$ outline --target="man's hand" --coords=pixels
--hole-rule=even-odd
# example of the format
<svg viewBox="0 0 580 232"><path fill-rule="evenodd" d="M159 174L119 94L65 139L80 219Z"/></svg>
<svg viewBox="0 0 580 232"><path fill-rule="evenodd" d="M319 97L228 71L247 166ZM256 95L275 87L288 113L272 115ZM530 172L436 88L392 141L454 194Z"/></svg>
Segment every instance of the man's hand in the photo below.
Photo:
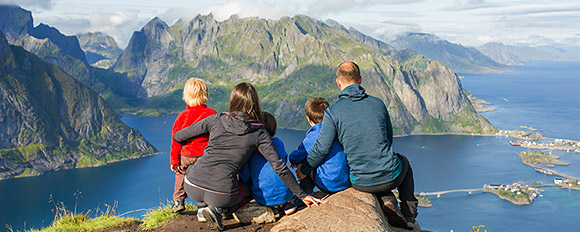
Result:
<svg viewBox="0 0 580 232"><path fill-rule="evenodd" d="M309 195L303 199L302 200L307 207L310 208L311 206L311 204L313 204L317 206L320 204L324 204L328 202L327 201L316 198L312 196Z"/></svg>
<svg viewBox="0 0 580 232"><path fill-rule="evenodd" d="M300 168L302 164L297 164L296 166L297 168L296 173L299 180L302 180L307 177L307 176L300 171Z"/></svg>

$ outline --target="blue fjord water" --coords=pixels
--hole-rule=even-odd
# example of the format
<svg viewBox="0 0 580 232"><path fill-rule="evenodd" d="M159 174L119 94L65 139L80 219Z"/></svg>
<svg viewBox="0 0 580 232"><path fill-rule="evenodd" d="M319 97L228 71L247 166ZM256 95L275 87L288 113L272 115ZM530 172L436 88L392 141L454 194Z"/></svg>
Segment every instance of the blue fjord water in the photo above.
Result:
<svg viewBox="0 0 580 232"><path fill-rule="evenodd" d="M136 210L153 208L168 202L172 195L173 176L169 168L169 154L171 127L176 115L166 115L158 117L144 117L124 116L123 120L130 126L138 129L161 153L154 156L115 163L102 167L50 172L41 176L0 181L0 231L7 223L14 230L43 227L50 224L54 216L54 202L63 202L71 211L76 207L77 212L102 210L117 203L116 213L120 214ZM463 87L478 97L492 103L498 110L482 114L500 129L518 129L522 125L543 129L542 133L547 136L580 140L580 133L576 130L580 124L580 63L544 62L518 68L516 72L497 74L461 74ZM414 170L416 192L429 192L454 189L479 188L484 184L541 181L548 183L554 178L537 172L522 164L518 157L518 153L527 149L508 145L509 138L447 135L441 136L422 135L395 138L394 145L395 150L408 156ZM577 231L577 223L580 219L580 191L552 188L544 188L543 198L539 198L531 205L517 206L488 193L475 192L471 195L464 193L445 194L441 198L431 197L433 208L419 208L419 221L423 229L435 231L467 231L474 226L484 225L488 231ZM580 178L580 153L552 151L571 165L554 168L560 171ZM281 129L277 134L285 143L288 152L297 147L304 136L304 131ZM126 214L128 216L139 217L146 212L142 210Z"/></svg>

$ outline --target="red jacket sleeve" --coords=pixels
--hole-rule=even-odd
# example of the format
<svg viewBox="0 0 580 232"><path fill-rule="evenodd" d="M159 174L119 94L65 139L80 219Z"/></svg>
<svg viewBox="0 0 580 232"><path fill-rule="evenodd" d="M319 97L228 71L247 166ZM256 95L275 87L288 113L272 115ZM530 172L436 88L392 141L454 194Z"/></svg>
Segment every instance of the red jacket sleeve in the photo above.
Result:
<svg viewBox="0 0 580 232"><path fill-rule="evenodd" d="M171 142L170 159L170 163L171 165L180 164L180 159L181 155L180 155L182 147L182 145L173 140L173 137L176 132L182 129L183 122L183 117L185 113L186 112L181 112L177 117L174 123L172 131Z"/></svg>

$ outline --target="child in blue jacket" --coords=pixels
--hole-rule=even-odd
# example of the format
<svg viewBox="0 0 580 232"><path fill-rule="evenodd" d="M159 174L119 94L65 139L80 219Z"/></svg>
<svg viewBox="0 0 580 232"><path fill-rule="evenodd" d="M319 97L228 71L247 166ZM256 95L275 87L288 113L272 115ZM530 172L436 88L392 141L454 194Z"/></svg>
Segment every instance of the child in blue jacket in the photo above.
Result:
<svg viewBox="0 0 580 232"><path fill-rule="evenodd" d="M264 157L257 150L250 158L250 159L242 168L239 174L239 177L242 182L251 183L251 190L253 197L259 204L272 207L276 217L280 215L283 210L287 216L296 210L296 206L288 202L293 197L293 193L278 176ZM265 128L272 137L272 141L278 154L283 161L286 162L288 155L285 150L283 142L279 138L275 137L277 126L276 118L271 114L267 112L263 112L263 123Z"/></svg>
<svg viewBox="0 0 580 232"><path fill-rule="evenodd" d="M300 180L300 184L307 193L311 193L315 185L321 190L328 193L334 193L345 189L351 186L349 179L349 171L342 145L341 145L336 138L333 142L329 152L319 167L309 175ZM306 132L306 137L296 150L295 150L288 156L290 163L294 166L301 164L305 159L319 136L325 109L329 106L328 100L320 97L316 97L308 100L305 106L305 112L307 120L312 127Z"/></svg>

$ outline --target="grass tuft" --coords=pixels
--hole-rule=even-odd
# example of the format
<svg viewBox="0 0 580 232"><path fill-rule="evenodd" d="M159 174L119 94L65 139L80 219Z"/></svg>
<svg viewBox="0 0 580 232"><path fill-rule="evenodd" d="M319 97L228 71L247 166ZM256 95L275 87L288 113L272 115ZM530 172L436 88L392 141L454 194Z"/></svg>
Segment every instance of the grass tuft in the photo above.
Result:
<svg viewBox="0 0 580 232"><path fill-rule="evenodd" d="M143 223L140 226L141 229L146 230L157 228L170 221L178 215L177 213L173 213L172 208L172 203L167 203L153 209L144 215ZM186 203L185 208L185 212L196 212L196 206L190 203Z"/></svg>
<svg viewBox="0 0 580 232"><path fill-rule="evenodd" d="M33 232L52 232L85 231L105 230L109 229L118 228L129 225L133 223L139 223L140 221L135 218L126 218L115 215L115 211L117 207L116 203L112 206L106 205L107 209L103 211L98 209L96 211L98 217L94 218L89 218L90 211L78 214L76 211L76 205L73 211L68 210L62 202L56 203L51 199L55 208L55 219L51 226L40 230L32 229L28 231Z"/></svg>

